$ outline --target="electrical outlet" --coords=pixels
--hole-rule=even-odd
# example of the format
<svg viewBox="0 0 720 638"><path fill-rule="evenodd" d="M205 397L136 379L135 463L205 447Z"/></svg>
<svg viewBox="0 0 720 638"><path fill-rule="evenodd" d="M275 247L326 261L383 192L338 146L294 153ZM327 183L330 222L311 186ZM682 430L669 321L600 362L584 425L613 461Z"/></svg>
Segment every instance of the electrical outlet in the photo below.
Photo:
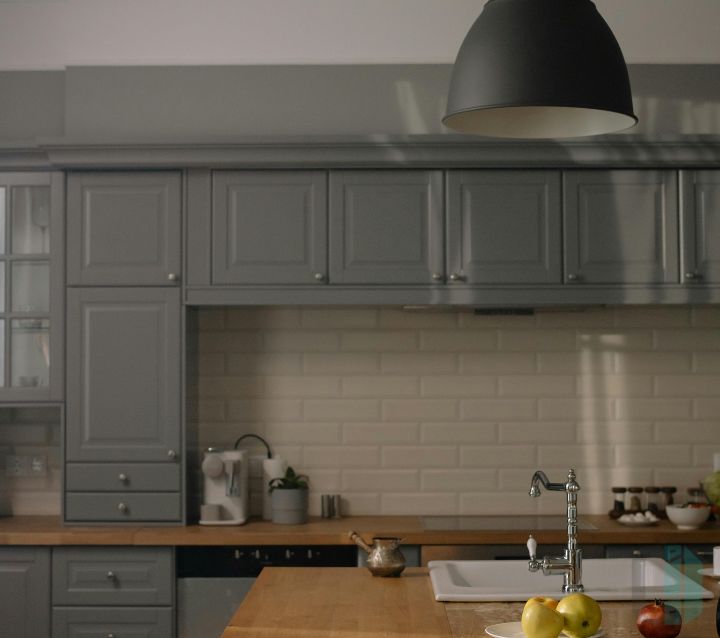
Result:
<svg viewBox="0 0 720 638"><path fill-rule="evenodd" d="M47 457L44 455L39 455L30 457L30 475L34 477L43 477L47 476Z"/></svg>

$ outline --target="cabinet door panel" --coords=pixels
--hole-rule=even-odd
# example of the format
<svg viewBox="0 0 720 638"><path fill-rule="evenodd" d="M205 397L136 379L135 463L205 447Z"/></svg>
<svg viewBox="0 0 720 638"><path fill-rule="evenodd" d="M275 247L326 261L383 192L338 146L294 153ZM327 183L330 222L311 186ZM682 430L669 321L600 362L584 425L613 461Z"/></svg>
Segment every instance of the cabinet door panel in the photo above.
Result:
<svg viewBox="0 0 720 638"><path fill-rule="evenodd" d="M682 272L687 282L692 283L696 281L714 284L720 282L720 171L683 172L682 191L682 219L683 237Z"/></svg>
<svg viewBox="0 0 720 638"><path fill-rule="evenodd" d="M566 276L572 281L592 283L648 284L678 282L678 237L677 177L674 171L595 170L591 171L566 171L565 176L565 238Z"/></svg>
<svg viewBox="0 0 720 638"><path fill-rule="evenodd" d="M68 237L68 285L167 285L170 274L179 276L181 267L181 179L179 173L171 172L122 173L75 173L68 176L68 200L67 215Z"/></svg>
<svg viewBox="0 0 720 638"><path fill-rule="evenodd" d="M464 281L470 284L557 283L561 282L560 176L558 171L507 171L480 170L476 171L452 171L448 175L448 272L462 275Z"/></svg>
<svg viewBox="0 0 720 638"><path fill-rule="evenodd" d="M36 638L50 635L50 551L45 548L1 548L0 553L0 622L2 626L0 633L4 638Z"/></svg>
<svg viewBox="0 0 720 638"><path fill-rule="evenodd" d="M52 558L53 586L53 605L172 605L174 584L172 553L171 548L87 548L72 548L63 547L54 549Z"/></svg>
<svg viewBox="0 0 720 638"><path fill-rule="evenodd" d="M173 615L171 607L58 607L53 610L53 638L108 638L111 634L117 638L173 638Z"/></svg>
<svg viewBox="0 0 720 638"><path fill-rule="evenodd" d="M432 274L443 275L442 173L438 171L335 171L330 178L330 281L334 283L387 284L428 284L433 282Z"/></svg>
<svg viewBox="0 0 720 638"><path fill-rule="evenodd" d="M213 177L213 222L212 239L213 249L212 264L214 284L232 284L317 283L316 274L325 279L327 272L327 216L326 173L319 171L244 171L240 172L216 172Z"/></svg>
<svg viewBox="0 0 720 638"><path fill-rule="evenodd" d="M68 350L67 445L66 458L70 461L155 461L178 462L180 441L180 291L176 289L88 289L68 290Z"/></svg>

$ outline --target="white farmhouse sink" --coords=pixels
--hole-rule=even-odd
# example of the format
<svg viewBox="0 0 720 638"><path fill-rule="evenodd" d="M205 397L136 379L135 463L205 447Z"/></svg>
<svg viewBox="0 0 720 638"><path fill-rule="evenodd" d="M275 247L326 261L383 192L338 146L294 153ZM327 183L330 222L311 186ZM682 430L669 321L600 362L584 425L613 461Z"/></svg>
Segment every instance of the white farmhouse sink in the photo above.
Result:
<svg viewBox="0 0 720 638"><path fill-rule="evenodd" d="M530 597L542 595L560 598L562 594L563 575L545 576L541 573L529 573L526 560L483 561L430 561L428 565L436 601L525 601ZM683 574L664 560L656 558L587 559L582 562L584 591L597 600L651 600L657 598L672 600L711 599L713 594Z"/></svg>

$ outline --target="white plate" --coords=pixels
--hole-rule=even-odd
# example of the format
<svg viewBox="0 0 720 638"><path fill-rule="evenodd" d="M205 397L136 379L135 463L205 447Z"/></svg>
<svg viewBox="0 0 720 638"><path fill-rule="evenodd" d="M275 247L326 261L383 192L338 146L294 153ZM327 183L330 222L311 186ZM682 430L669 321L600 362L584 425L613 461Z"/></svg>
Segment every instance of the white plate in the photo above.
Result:
<svg viewBox="0 0 720 638"><path fill-rule="evenodd" d="M519 621L511 622L501 623L489 626L484 630L488 635L494 638L526 638L526 636L523 632ZM604 631L601 627L598 632L589 638L601 638L606 635Z"/></svg>
<svg viewBox="0 0 720 638"><path fill-rule="evenodd" d="M715 574L713 568L704 568L699 570L698 569L698 573L704 576L707 576L716 579L720 580L720 574Z"/></svg>

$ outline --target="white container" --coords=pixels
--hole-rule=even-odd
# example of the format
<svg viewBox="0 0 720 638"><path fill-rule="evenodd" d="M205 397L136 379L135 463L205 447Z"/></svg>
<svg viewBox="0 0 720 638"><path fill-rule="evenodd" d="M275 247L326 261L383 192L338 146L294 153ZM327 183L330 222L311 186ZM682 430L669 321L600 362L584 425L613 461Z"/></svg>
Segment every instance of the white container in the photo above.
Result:
<svg viewBox="0 0 720 638"><path fill-rule="evenodd" d="M710 505L700 504L698 506L692 507L682 507L675 505L671 505L666 508L666 512L669 519L672 522L681 530L687 530L696 529L702 525L709 517L711 510Z"/></svg>

